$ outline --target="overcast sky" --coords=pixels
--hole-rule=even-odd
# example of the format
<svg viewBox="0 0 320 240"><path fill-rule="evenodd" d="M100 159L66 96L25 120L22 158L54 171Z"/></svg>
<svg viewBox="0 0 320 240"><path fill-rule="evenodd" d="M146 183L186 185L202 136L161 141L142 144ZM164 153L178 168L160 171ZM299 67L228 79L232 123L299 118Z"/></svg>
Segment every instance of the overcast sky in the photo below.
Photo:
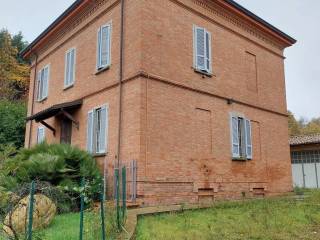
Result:
<svg viewBox="0 0 320 240"><path fill-rule="evenodd" d="M242 5L285 32L298 40L297 44L286 50L285 54L286 58L286 78L288 109L294 112L297 117L304 116L308 118L316 117L320 117L319 90L320 92L320 33L319 29L320 21L320 0L236 0ZM22 31L26 39L31 42L70 5L72 4L73 0L30 0L26 1L16 0L0 0L0 28L6 27L10 32L15 33ZM43 11L39 10L43 7Z"/></svg>

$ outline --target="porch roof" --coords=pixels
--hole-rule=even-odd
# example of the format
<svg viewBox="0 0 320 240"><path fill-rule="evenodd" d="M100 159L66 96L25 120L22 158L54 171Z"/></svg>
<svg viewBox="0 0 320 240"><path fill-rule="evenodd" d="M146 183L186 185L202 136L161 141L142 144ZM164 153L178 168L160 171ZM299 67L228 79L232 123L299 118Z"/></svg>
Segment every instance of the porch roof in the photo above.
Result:
<svg viewBox="0 0 320 240"><path fill-rule="evenodd" d="M65 111L73 110L78 108L82 105L83 101L83 99L79 99L71 102L66 102L58 104L56 104L48 108L37 113L26 118L27 121L34 120L37 122L39 122L47 119L51 117L55 116L64 110Z"/></svg>

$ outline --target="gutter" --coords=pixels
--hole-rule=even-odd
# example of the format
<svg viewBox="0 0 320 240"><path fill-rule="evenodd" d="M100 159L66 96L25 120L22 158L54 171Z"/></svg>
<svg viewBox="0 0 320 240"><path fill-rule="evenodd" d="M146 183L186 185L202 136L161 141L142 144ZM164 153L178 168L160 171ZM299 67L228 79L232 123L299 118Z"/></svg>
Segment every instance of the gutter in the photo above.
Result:
<svg viewBox="0 0 320 240"><path fill-rule="evenodd" d="M36 53L34 53L36 58L35 60L34 77L33 82L34 80L32 96L32 100L30 114L33 115L35 98L35 91L37 80L36 82L37 78L37 72L38 58L38 54ZM30 121L29 127L29 131L28 148L32 147L31 146L31 142L32 128L32 123L34 122ZM32 52L32 49L30 49L30 52Z"/></svg>
<svg viewBox="0 0 320 240"><path fill-rule="evenodd" d="M122 114L122 85L123 77L124 57L124 10L125 0L121 0L121 15L120 44L120 58L119 77L119 94L118 121L118 136L117 155L117 166L120 170L121 162L120 158L121 152L121 142Z"/></svg>

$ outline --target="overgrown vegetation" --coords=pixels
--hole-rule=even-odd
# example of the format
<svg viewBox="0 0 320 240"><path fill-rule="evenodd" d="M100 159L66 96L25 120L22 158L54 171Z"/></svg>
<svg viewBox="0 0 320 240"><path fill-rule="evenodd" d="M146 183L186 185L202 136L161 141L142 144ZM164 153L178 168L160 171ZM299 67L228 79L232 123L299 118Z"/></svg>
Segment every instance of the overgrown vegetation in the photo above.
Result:
<svg viewBox="0 0 320 240"><path fill-rule="evenodd" d="M209 239L240 240L290 240L295 239L316 240L320 239L320 191L314 191L303 201L298 201L294 199L271 199L240 202L228 202L220 203L209 209L189 211L183 211L180 213L163 214L152 216L141 217L138 223L136 239L141 240L154 239L152 240L173 239L177 240L182 239Z"/></svg>
<svg viewBox="0 0 320 240"><path fill-rule="evenodd" d="M88 153L70 145L42 143L30 149L20 149L17 154L13 156L8 156L0 162L0 193L1 199L0 206L3 210L10 200L11 194L20 195L16 193L30 187L28 184L33 180L45 182L53 186L55 197L60 204L60 212L65 212L77 210L78 204L73 204L79 202L79 192L84 193L86 202L89 204L91 200L97 199L98 193L101 189L101 175L94 158ZM84 188L79 187L83 176L86 180Z"/></svg>
<svg viewBox="0 0 320 240"><path fill-rule="evenodd" d="M25 128L26 122L25 120L26 116L26 106L24 102L18 101L13 102L6 100L0 100L0 159L2 152L7 151L6 146L14 146L17 148L23 147L24 143Z"/></svg>

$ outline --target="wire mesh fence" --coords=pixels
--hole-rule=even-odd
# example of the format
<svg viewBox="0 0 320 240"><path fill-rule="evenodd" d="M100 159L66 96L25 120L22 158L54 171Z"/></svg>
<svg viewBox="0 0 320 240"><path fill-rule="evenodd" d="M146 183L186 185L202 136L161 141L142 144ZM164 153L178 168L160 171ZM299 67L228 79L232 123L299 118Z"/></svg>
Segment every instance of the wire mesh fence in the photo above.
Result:
<svg viewBox="0 0 320 240"><path fill-rule="evenodd" d="M81 183L77 194L67 195L64 191L44 182L34 181L21 187L16 191L11 193L9 206L5 209L1 209L0 214L0 240L73 240L77 239L82 240L96 240L115 239L117 235L121 230L126 218L126 206L127 194L126 190L127 180L127 175L126 167L119 169L115 169L114 177L115 185L117 188L115 200L105 200L104 189L105 183L100 183L101 189L94 197L86 193L86 179L81 179Z"/></svg>

